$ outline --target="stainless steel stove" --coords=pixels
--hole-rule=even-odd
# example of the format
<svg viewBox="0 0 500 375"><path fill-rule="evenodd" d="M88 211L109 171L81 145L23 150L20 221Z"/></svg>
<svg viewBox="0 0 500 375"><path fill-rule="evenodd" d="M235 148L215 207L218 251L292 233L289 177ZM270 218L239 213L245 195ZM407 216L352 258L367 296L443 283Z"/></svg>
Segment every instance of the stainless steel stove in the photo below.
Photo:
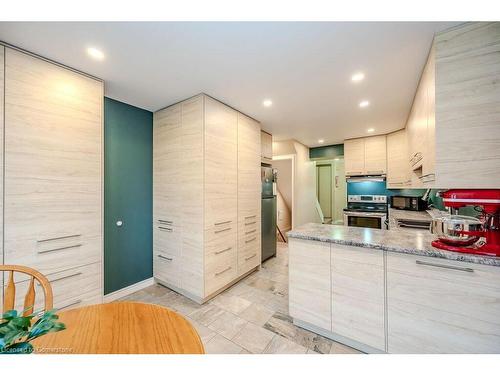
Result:
<svg viewBox="0 0 500 375"><path fill-rule="evenodd" d="M384 195L348 195L348 204L347 208L344 208L344 225L346 226L363 227L381 229L387 229L387 197Z"/></svg>

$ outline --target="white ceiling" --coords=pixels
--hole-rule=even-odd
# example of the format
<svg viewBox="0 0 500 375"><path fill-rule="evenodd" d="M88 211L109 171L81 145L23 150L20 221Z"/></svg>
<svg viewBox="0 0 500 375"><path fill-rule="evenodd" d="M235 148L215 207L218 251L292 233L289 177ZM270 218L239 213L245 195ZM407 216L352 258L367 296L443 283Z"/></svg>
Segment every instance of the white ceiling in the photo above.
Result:
<svg viewBox="0 0 500 375"><path fill-rule="evenodd" d="M435 32L452 26L457 23L409 22L405 23L371 22L285 23L174 23L170 22L150 23L95 23L26 23L0 22L0 40L4 41L104 79L106 83L106 96L153 111L198 93L204 92L261 121L263 128L273 134L277 140L293 138L309 146L316 146L319 138L325 139L325 144L341 143L345 138L364 136L368 127L375 128L374 135L402 128L408 115L415 90ZM106 56L105 61L99 62L88 57L85 50L90 45L102 50ZM359 84L350 83L350 75L362 70L367 78ZM362 110L357 105L362 99L370 100L371 106ZM262 100L270 98L274 104L269 108L262 107Z"/></svg>

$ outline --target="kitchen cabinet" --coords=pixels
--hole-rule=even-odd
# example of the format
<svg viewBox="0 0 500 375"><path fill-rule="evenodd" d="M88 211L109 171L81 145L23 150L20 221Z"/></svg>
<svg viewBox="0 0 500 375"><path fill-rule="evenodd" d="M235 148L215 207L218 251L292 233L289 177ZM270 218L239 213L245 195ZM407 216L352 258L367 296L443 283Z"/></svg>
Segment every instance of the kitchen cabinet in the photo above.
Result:
<svg viewBox="0 0 500 375"><path fill-rule="evenodd" d="M4 63L5 49L3 45L0 44L0 165L3 165L3 147L4 133L3 135L4 127ZM3 230L0 230L0 257L3 261ZM3 228L3 199L0 199L0 227ZM3 197L3 173L0 177L0 196ZM0 291L0 306L4 307L3 306L3 288L1 293ZM4 285L3 276L3 272L0 272L0 285Z"/></svg>
<svg viewBox="0 0 500 375"><path fill-rule="evenodd" d="M272 162L273 153L272 148L272 135L264 131L261 131L261 161L262 163L271 164Z"/></svg>
<svg viewBox="0 0 500 375"><path fill-rule="evenodd" d="M4 93L4 161L3 199L4 203L4 264L22 264L36 269L54 281L54 297L57 308L100 302L102 298L102 142L103 82L41 59L21 51L2 47L5 62ZM73 288L59 288L58 275L64 275L65 282ZM18 275L16 282L22 282L27 277Z"/></svg>
<svg viewBox="0 0 500 375"><path fill-rule="evenodd" d="M330 251L330 244L317 241L310 241L298 239L289 239L289 314L296 320L302 321L331 332L332 324L331 284Z"/></svg>
<svg viewBox="0 0 500 375"><path fill-rule="evenodd" d="M500 268L442 259L393 253L389 252L387 256L387 294L388 316L388 351L392 353L500 353Z"/></svg>
<svg viewBox="0 0 500 375"><path fill-rule="evenodd" d="M385 351L385 319L384 252L335 244L331 244L331 253L332 329L333 333L364 344L381 351Z"/></svg>
<svg viewBox="0 0 500 375"><path fill-rule="evenodd" d="M387 188L393 188L397 189L406 188L411 186L411 181L409 176L408 155L407 132L405 128L387 135Z"/></svg>
<svg viewBox="0 0 500 375"><path fill-rule="evenodd" d="M346 176L367 175L379 175L386 174L387 153L386 152L386 135L376 136L346 140L344 144L344 155L346 172Z"/></svg>
<svg viewBox="0 0 500 375"><path fill-rule="evenodd" d="M211 97L202 94L154 113L153 136L154 172L153 191L155 230L154 252L154 276L160 282L199 302L205 301L258 267L260 263L260 165L261 151L259 123Z"/></svg>

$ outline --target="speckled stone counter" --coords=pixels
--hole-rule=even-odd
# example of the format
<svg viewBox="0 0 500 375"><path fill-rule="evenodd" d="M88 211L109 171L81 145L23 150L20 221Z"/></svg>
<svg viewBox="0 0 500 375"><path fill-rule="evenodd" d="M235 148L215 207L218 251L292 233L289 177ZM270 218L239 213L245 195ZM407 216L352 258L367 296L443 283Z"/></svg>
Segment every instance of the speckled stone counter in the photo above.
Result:
<svg viewBox="0 0 500 375"><path fill-rule="evenodd" d="M495 266L500 266L500 257L495 257L483 256L440 250L433 247L430 242L436 238L431 233L425 232L412 232L393 230L385 230L365 228L351 227L340 225L335 225L308 223L297 228L287 233L288 237L300 239L334 243L351 246L355 246L425 256L461 261L479 264Z"/></svg>

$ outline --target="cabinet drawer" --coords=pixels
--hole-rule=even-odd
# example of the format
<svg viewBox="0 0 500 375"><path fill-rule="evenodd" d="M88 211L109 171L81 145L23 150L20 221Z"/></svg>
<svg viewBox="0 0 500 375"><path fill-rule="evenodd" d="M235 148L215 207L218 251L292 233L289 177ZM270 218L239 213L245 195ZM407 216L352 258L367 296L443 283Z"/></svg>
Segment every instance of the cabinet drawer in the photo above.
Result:
<svg viewBox="0 0 500 375"><path fill-rule="evenodd" d="M258 266L261 262L261 254L260 241L256 240L245 244L238 247L238 275L241 275Z"/></svg>
<svg viewBox="0 0 500 375"><path fill-rule="evenodd" d="M225 220L227 221L222 221L212 225L207 229L205 231L205 243L208 245L215 241L218 241L222 239L236 239L237 230L237 226L235 220Z"/></svg>
<svg viewBox="0 0 500 375"><path fill-rule="evenodd" d="M205 294L209 295L213 293L219 289L227 285L237 277L237 261L236 252L234 251L216 262L212 262L209 266L208 263L205 272Z"/></svg>
<svg viewBox="0 0 500 375"><path fill-rule="evenodd" d="M181 266L180 257L174 254L166 252L160 251L154 251L153 258L153 273L155 278L167 284L172 285L177 287L181 287L180 283L181 275Z"/></svg>
<svg viewBox="0 0 500 375"><path fill-rule="evenodd" d="M72 307L78 305L83 305L83 302L91 299L100 302L99 300L102 296L101 276L102 270L102 264L100 262L92 264L46 275L51 285L54 299L54 308L60 309ZM24 298L28 289L29 284L29 280L19 281L16 280L16 308L18 311L22 310L24 303ZM35 287L35 311L39 311L43 309L44 304L43 291L41 287L37 284ZM21 274L15 272L15 277ZM7 274L4 281L7 282Z"/></svg>
<svg viewBox="0 0 500 375"><path fill-rule="evenodd" d="M181 254L182 244L182 234L179 227L167 226L163 224L159 225L155 224L154 231L153 230L154 236L153 241L155 250L177 255Z"/></svg>

